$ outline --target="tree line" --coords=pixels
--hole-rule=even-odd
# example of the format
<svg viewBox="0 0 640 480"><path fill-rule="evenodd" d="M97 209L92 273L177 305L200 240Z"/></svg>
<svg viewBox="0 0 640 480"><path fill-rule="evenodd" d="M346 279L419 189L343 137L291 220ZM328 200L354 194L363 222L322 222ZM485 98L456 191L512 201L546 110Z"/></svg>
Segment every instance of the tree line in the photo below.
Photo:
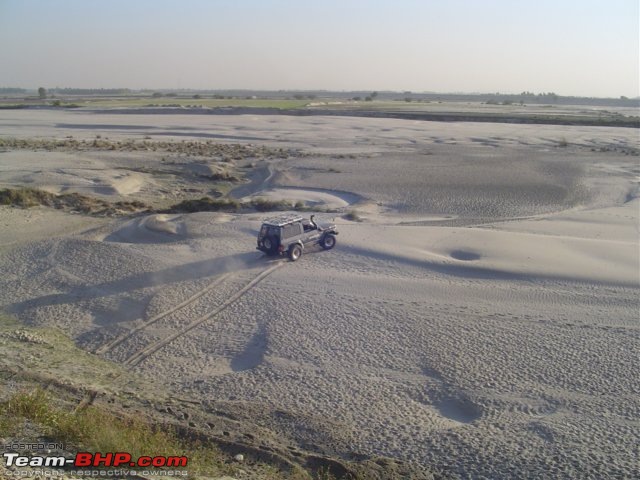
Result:
<svg viewBox="0 0 640 480"><path fill-rule="evenodd" d="M123 95L128 94L132 92L129 88L101 88L97 89L83 88L57 88L48 89L50 93L60 94L75 95Z"/></svg>

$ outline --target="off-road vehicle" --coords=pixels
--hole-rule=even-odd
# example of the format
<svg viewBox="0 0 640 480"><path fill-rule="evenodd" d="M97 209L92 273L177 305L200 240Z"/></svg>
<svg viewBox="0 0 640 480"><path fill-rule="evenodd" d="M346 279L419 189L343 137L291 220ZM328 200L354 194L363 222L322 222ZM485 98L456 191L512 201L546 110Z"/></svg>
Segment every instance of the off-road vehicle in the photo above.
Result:
<svg viewBox="0 0 640 480"><path fill-rule="evenodd" d="M309 220L295 214L267 219L262 225L257 240L257 249L262 251L269 255L286 255L293 261L298 260L306 247L313 245L319 245L326 250L332 249L336 243L336 237L338 233L334 224L320 226L315 223L313 214Z"/></svg>

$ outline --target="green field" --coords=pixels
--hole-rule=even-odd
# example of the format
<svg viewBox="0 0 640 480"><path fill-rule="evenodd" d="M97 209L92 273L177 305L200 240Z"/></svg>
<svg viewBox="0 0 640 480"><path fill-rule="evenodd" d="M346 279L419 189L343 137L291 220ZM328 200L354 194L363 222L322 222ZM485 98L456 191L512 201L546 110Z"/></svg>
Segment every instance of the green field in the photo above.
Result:
<svg viewBox="0 0 640 480"><path fill-rule="evenodd" d="M343 98L318 97L313 99L305 98L256 98L237 96L230 98L215 98L211 95L156 96L138 94L118 96L63 96L44 99L31 98L19 100L13 96L0 99L0 109L10 109L41 106L68 108L108 109L113 108L181 108L189 109L208 108L259 108L285 110L306 110L317 114L350 115L394 118L412 120L490 122L625 127L640 128L640 119L635 108L623 107L602 107L577 104L534 104L503 102L432 100L410 98L405 99L376 99L372 101L355 101Z"/></svg>

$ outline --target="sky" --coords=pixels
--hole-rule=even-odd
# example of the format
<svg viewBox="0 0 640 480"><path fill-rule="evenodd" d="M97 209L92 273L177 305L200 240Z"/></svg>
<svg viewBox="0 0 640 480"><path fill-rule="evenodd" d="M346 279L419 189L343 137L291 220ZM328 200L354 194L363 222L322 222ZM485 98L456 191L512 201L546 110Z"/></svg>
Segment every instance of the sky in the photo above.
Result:
<svg viewBox="0 0 640 480"><path fill-rule="evenodd" d="M40 87L185 89L340 90L491 93L552 92L562 95L609 97L640 96L640 8L637 0L179 0L0 0L0 87Z"/></svg>

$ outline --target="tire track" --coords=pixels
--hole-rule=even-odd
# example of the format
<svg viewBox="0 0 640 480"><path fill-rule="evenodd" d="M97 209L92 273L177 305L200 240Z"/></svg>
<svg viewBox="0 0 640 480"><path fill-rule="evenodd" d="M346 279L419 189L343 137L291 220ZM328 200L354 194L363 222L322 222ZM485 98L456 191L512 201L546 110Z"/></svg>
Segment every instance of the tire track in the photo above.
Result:
<svg viewBox="0 0 640 480"><path fill-rule="evenodd" d="M122 334L116 338L99 347L94 353L98 355L102 355L108 352L128 339L135 334L167 316L187 306L207 293L231 275L230 273L224 273L206 287L190 297L169 309L158 314L150 318L136 327Z"/></svg>
<svg viewBox="0 0 640 480"><path fill-rule="evenodd" d="M125 365L136 366L149 357L176 339L186 334L206 321L220 314L277 269L284 265L283 263L278 263L262 271L248 283L225 301L222 305L191 322L184 328L161 340L156 341L129 357L124 363Z"/></svg>

